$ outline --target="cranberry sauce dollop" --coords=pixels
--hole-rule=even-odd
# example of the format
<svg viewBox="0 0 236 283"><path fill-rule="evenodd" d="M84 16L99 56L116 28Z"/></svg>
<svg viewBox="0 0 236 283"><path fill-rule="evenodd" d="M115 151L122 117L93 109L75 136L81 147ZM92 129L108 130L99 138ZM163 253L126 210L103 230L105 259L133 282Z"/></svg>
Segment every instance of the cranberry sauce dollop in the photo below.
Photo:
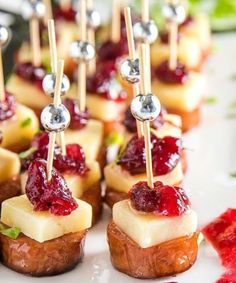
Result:
<svg viewBox="0 0 236 283"><path fill-rule="evenodd" d="M76 12L71 6L68 10L64 10L59 7L57 7L54 11L54 18L59 21L63 21L74 22L76 21Z"/></svg>
<svg viewBox="0 0 236 283"><path fill-rule="evenodd" d="M71 129L81 129L85 127L90 117L90 115L87 109L84 111L80 111L79 108L77 101L77 100L69 98L67 98L63 100L63 103L69 111L71 116L71 121L69 127Z"/></svg>
<svg viewBox="0 0 236 283"><path fill-rule="evenodd" d="M53 214L58 215L68 215L79 206L73 197L65 181L65 180L55 168L52 169L52 176L50 181L47 180L47 164L46 160L40 159L35 159L31 164L28 170L29 176L27 180L25 190L26 190L26 194L29 200L33 205L35 211L48 211Z"/></svg>
<svg viewBox="0 0 236 283"><path fill-rule="evenodd" d="M120 41L116 43L109 40L105 42L98 47L97 54L100 62L101 61L114 61L124 55L127 55L128 53L128 46L126 37L121 37Z"/></svg>
<svg viewBox="0 0 236 283"><path fill-rule="evenodd" d="M154 76L159 80L165 83L170 84L184 84L187 82L189 74L186 68L182 63L178 61L176 69L172 70L169 67L169 62L167 61L165 61L159 65L154 71Z"/></svg>
<svg viewBox="0 0 236 283"><path fill-rule="evenodd" d="M175 137L167 136L161 139L156 137L157 136L151 135L152 151L152 158L153 172L154 176L158 176L167 174L175 168L179 161L182 148L182 143L180 139ZM128 143L124 151L119 158L118 163L123 169L128 171L132 175L138 174L146 172L146 168L145 147L144 138L139 138L136 134Z"/></svg>
<svg viewBox="0 0 236 283"><path fill-rule="evenodd" d="M85 160L85 155L83 150L81 146L77 144L67 144L66 147L66 156L62 155L61 149L56 145L55 147L53 165L60 173L75 174L82 176L84 176L89 169L86 165ZM32 161L38 158L47 159L49 137L47 133L43 132L44 133L37 134L32 141L31 145L32 151L27 157L21 159L22 169L27 170L29 167Z"/></svg>
<svg viewBox="0 0 236 283"><path fill-rule="evenodd" d="M164 31L160 33L160 37L161 43L165 44L169 44L169 33L166 31ZM177 42L179 42L179 41L181 37L181 36L178 32L177 37Z"/></svg>
<svg viewBox="0 0 236 283"><path fill-rule="evenodd" d="M17 63L15 69L16 74L22 78L37 85L41 90L42 88L42 83L43 79L46 74L46 70L45 69L42 65L38 67L32 66L34 65L30 62L26 62L22 63Z"/></svg>
<svg viewBox="0 0 236 283"><path fill-rule="evenodd" d="M187 26L193 23L194 22L194 18L190 15L188 15L183 23L181 25L180 23L180 27L179 25L180 29L183 27Z"/></svg>
<svg viewBox="0 0 236 283"><path fill-rule="evenodd" d="M146 182L141 181L133 186L129 193L129 197L133 208L139 211L150 213L154 213L159 216L179 216L186 212L190 207L190 202L187 196L182 188L173 186L163 185L163 183L158 181L154 183L154 188L150 188Z"/></svg>
<svg viewBox="0 0 236 283"><path fill-rule="evenodd" d="M217 252L221 259L223 266L230 271L234 271L234 274L236 274L236 209L228 209L228 210L210 223L204 227L202 231L206 239L210 242Z"/></svg>
<svg viewBox="0 0 236 283"><path fill-rule="evenodd" d="M89 93L98 95L108 100L111 100L117 102L122 102L127 98L127 94L125 90L122 88L121 84L117 81L116 77L115 68L114 62L109 61L104 63L100 62L97 67L97 71L95 75L92 76L87 78L87 90Z"/></svg>
<svg viewBox="0 0 236 283"><path fill-rule="evenodd" d="M137 131L137 125L136 120L132 114L130 108L131 107L128 107L125 113L125 117L123 123L127 130L128 131L132 133L136 133ZM163 108L162 108L160 113L158 117L155 120L151 122L151 127L155 129L159 129L160 128L165 124L164 115L167 113L165 109Z"/></svg>
<svg viewBox="0 0 236 283"><path fill-rule="evenodd" d="M0 122L4 121L11 118L13 116L14 116L16 108L16 101L14 96L8 92L5 92L5 99L2 101L0 101Z"/></svg>

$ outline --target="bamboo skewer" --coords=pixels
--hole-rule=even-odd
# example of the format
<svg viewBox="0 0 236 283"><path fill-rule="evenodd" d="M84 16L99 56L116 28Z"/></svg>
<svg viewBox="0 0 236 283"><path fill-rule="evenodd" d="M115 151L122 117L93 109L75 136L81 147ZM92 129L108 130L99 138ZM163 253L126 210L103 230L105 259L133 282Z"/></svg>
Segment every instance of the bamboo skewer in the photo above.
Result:
<svg viewBox="0 0 236 283"><path fill-rule="evenodd" d="M46 12L44 18L44 24L47 25L49 19L53 19L52 5L51 0L43 0L46 10Z"/></svg>
<svg viewBox="0 0 236 283"><path fill-rule="evenodd" d="M50 50L51 65L52 73L56 73L57 69L57 51L56 42L55 27L54 20L49 20L48 23L49 44ZM59 141L63 156L64 155L66 155L65 136L64 131L60 132L59 133ZM61 98L59 98L59 103L61 103Z"/></svg>
<svg viewBox="0 0 236 283"><path fill-rule="evenodd" d="M131 60L135 60L136 59L136 55L134 39L133 32L131 14L131 12L129 7L125 7L127 8L124 8L124 12L126 27L127 37L129 53L129 57ZM143 135L143 130L142 123L136 119L138 137L144 136ZM132 84L133 93L134 97L138 95L140 92L138 84Z"/></svg>
<svg viewBox="0 0 236 283"><path fill-rule="evenodd" d="M2 49L0 46L0 101L4 101L5 99L5 94L4 79L3 65L2 56Z"/></svg>
<svg viewBox="0 0 236 283"><path fill-rule="evenodd" d="M50 132L49 135L49 140L47 162L47 180L50 181L52 176L52 171L54 155L55 142L56 138L56 132ZM56 80L54 97L53 102L55 106L59 106L60 102L61 86L62 79L64 66L64 60L59 60L57 66L58 66L57 69Z"/></svg>
<svg viewBox="0 0 236 283"><path fill-rule="evenodd" d="M32 61L34 66L37 67L41 65L41 56L40 41L39 24L39 22L37 18L32 18L30 21L30 37L32 52Z"/></svg>
<svg viewBox="0 0 236 283"><path fill-rule="evenodd" d="M82 61L81 60L78 66L78 93L79 105L80 111L85 111L86 105L86 62ZM80 40L84 42L86 41L86 4L85 0L80 0Z"/></svg>
<svg viewBox="0 0 236 283"><path fill-rule="evenodd" d="M71 0L61 0L60 3L60 8L64 11L68 11L70 9L71 5Z"/></svg>
<svg viewBox="0 0 236 283"><path fill-rule="evenodd" d="M176 69L177 63L177 43L178 25L175 23L170 23L169 26L169 46L170 50L169 63L169 68L172 70Z"/></svg>
<svg viewBox="0 0 236 283"><path fill-rule="evenodd" d="M150 122L146 120L143 124L144 133L145 147L146 163L146 167L148 186L153 189L153 179L152 158L151 148L150 129ZM140 70L141 79L141 83L143 91L143 94L148 95L146 94L150 93L148 80L150 76L148 73L150 72L150 68L149 70L147 69L148 63L147 65L146 58L147 56L145 44L141 44L139 50Z"/></svg>
<svg viewBox="0 0 236 283"><path fill-rule="evenodd" d="M121 4L120 0L113 0L112 8L112 12L111 35L111 40L113 43L117 43L120 41L121 33Z"/></svg>
<svg viewBox="0 0 236 283"><path fill-rule="evenodd" d="M89 61L88 66L88 74L91 76L95 74L96 70L96 56L94 56L94 58ZM95 46L95 30L92 28L88 28L87 32L88 42L94 46ZM92 10L93 8L93 0L87 0L87 8L88 10Z"/></svg>

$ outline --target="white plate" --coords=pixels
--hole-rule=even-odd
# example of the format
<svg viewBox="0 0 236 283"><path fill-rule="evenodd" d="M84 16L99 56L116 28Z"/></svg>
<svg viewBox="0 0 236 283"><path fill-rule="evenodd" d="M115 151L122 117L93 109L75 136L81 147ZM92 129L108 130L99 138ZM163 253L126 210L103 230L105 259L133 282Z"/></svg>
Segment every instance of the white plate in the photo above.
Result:
<svg viewBox="0 0 236 283"><path fill-rule="evenodd" d="M191 198L193 207L197 212L199 216L199 226L201 227L230 207L235 207L236 201L236 179L229 177L229 173L236 170L236 152L235 148L236 140L236 121L225 118L229 111L229 104L236 100L236 82L231 79L232 74L236 73L235 57L236 43L236 37L234 33L214 36L214 43L218 51L211 56L206 66L205 71L207 79L206 96L214 96L218 99L215 105L204 105L201 125L185 136L184 141L185 148L188 148L188 161L189 167L184 186ZM188 271L175 277L151 281L133 279L115 270L110 263L108 247L106 241L106 226L110 217L110 213L107 208L104 212L103 220L91 230L87 238L85 250L85 257L83 263L79 264L74 270L65 274L57 276L44 278L32 278L11 271L3 266L0 266L0 282L9 283L30 283L34 282L45 283L60 283L64 282L77 283L105 283L112 282L116 283L153 282L166 282L175 281L179 283L214 283L220 276L223 272L219 259L215 252L210 245L206 244L201 245L197 261L193 267Z"/></svg>

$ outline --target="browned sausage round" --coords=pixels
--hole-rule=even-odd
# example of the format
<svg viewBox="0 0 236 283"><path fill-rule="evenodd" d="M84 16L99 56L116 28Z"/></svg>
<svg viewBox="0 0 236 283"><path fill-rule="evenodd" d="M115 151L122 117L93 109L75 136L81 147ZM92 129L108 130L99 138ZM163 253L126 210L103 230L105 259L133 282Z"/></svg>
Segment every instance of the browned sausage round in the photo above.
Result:
<svg viewBox="0 0 236 283"><path fill-rule="evenodd" d="M2 255L2 263L13 270L21 273L39 277L59 274L67 271L73 268L76 264L82 260L84 253L83 249L87 230L83 230L82 232L70 233L54 239L41 243L38 242L28 237L21 233L17 239L13 239L3 235L0 235Z"/></svg>
<svg viewBox="0 0 236 283"><path fill-rule="evenodd" d="M110 250L111 260L114 267L120 271L132 277L143 279L151 279L178 274L190 268L196 260L198 248L197 241L197 233L165 242L158 245L147 248L142 248L138 245L121 230L117 226L113 221L108 226L107 234Z"/></svg>
<svg viewBox="0 0 236 283"><path fill-rule="evenodd" d="M93 225L98 221L101 214L103 205L102 205L101 186L100 182L99 182L92 187L87 190L86 190L80 198L82 200L88 203L92 206L92 223Z"/></svg>
<svg viewBox="0 0 236 283"><path fill-rule="evenodd" d="M0 183L0 206L1 208L1 203L5 200L10 198L13 197L20 195L21 191L20 183L19 178L18 179L17 177L2 183Z"/></svg>

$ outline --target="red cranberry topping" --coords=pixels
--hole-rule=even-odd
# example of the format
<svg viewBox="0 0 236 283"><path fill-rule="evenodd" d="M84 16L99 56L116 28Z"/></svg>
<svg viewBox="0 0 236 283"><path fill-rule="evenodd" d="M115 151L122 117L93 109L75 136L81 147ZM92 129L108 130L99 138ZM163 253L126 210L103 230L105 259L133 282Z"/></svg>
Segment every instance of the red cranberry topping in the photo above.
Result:
<svg viewBox="0 0 236 283"><path fill-rule="evenodd" d="M77 203L73 197L64 179L57 170L53 168L52 173L52 177L50 181L47 180L47 164L45 160L41 159L35 159L31 164L28 170L28 177L25 190L28 198L33 205L35 211L48 211L53 214L58 215L68 215L78 207Z"/></svg>
<svg viewBox="0 0 236 283"><path fill-rule="evenodd" d="M55 148L53 165L60 173L75 174L82 176L84 176L89 169L86 165L85 160L85 155L83 150L81 146L77 144L67 144L66 147L66 156L62 155L61 150L56 144ZM26 157L21 159L21 163L22 169L27 170L29 167L32 161L38 158L47 159L48 149L48 140L49 142L48 134L44 132L35 136L31 144L32 148L36 148Z"/></svg>
<svg viewBox="0 0 236 283"><path fill-rule="evenodd" d="M123 123L128 131L132 133L136 133L137 131L136 120L132 114L130 108L131 107L128 107L125 113L125 117ZM158 117L155 120L151 122L151 127L155 129L159 129L160 128L165 124L164 115L166 114L166 110L163 108L162 108L160 113Z"/></svg>
<svg viewBox="0 0 236 283"><path fill-rule="evenodd" d="M100 61L115 60L119 58L124 55L128 54L128 50L127 39L125 38L121 38L121 40L117 43L115 43L110 40L109 40L105 42L99 47L97 53Z"/></svg>
<svg viewBox="0 0 236 283"><path fill-rule="evenodd" d="M26 62L22 63L17 63L16 67L15 71L16 70L17 75L18 75L22 78L28 81L35 83L38 87L42 89L42 81L45 75L46 75L46 71L44 67L42 66L36 67L30 62Z"/></svg>
<svg viewBox="0 0 236 283"><path fill-rule="evenodd" d="M207 240L211 243L218 253L221 259L224 266L230 270L234 270L236 273L236 209L229 209L225 212L208 225L204 227L202 231Z"/></svg>
<svg viewBox="0 0 236 283"><path fill-rule="evenodd" d="M39 149L48 145L49 141L49 136L47 132L41 132L37 134L33 137L33 138L31 142L31 147L33 147L37 149Z"/></svg>
<svg viewBox="0 0 236 283"><path fill-rule="evenodd" d="M71 7L67 10L63 10L59 7L57 7L54 11L54 18L59 21L62 21L75 22L76 18L76 11Z"/></svg>
<svg viewBox="0 0 236 283"><path fill-rule="evenodd" d="M168 84L185 84L188 78L188 72L183 64L178 61L177 64L177 66L175 70L171 70L169 67L169 62L167 61L165 61L162 63L156 68L155 73L156 77L161 81Z"/></svg>
<svg viewBox="0 0 236 283"><path fill-rule="evenodd" d="M161 43L165 44L169 44L169 33L166 31L160 33L160 37ZM178 32L177 37L177 41L178 43L180 39L180 35Z"/></svg>
<svg viewBox="0 0 236 283"><path fill-rule="evenodd" d="M179 28L184 27L193 23L194 22L194 18L190 15L188 15L183 23L178 27L181 27Z"/></svg>
<svg viewBox="0 0 236 283"><path fill-rule="evenodd" d="M15 97L11 94L9 92L5 92L5 99L2 101L0 101L0 122L8 119L12 117L15 113L16 108L16 104Z"/></svg>
<svg viewBox="0 0 236 283"><path fill-rule="evenodd" d="M71 129L81 129L85 127L90 117L89 113L87 109L84 111L80 111L79 108L77 101L78 100L67 98L63 101L63 103L69 111L71 115L71 121L69 127Z"/></svg>
<svg viewBox="0 0 236 283"><path fill-rule="evenodd" d="M180 155L182 148L182 143L180 139L173 137L167 136L161 139L158 138L152 134L151 138L152 146L152 158L153 172L154 176L159 176L164 175L168 173L174 169L178 163L180 159ZM129 171L129 173L133 175L146 172L145 146L144 138L139 138L136 134L128 143L125 150L121 155L118 164L120 164L123 169Z"/></svg>
<svg viewBox="0 0 236 283"><path fill-rule="evenodd" d="M108 100L112 100L116 102L122 102L127 98L127 94L125 90L123 90L119 82L116 80L115 75L115 65L111 61L107 61L109 62L103 63L101 62L98 66L98 68L96 74L91 77L87 77L87 91L91 93L92 94L100 95L104 98Z"/></svg>
<svg viewBox="0 0 236 283"><path fill-rule="evenodd" d="M154 188L151 189L146 182L139 182L133 186L129 193L130 201L131 199L131 204L136 210L146 212L152 212L159 216L179 216L186 212L190 207L190 202L187 196L182 188L178 187L163 185L163 183L158 181L154 183Z"/></svg>

